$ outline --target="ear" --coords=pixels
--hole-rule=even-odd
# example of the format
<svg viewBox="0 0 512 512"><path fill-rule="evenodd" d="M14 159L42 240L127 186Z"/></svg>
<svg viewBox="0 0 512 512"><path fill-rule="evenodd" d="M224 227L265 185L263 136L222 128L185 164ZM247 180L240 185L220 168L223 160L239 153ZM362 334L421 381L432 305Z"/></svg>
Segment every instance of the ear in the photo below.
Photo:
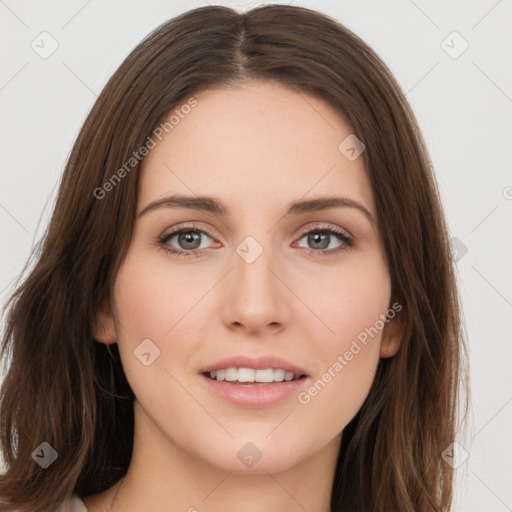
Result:
<svg viewBox="0 0 512 512"><path fill-rule="evenodd" d="M395 356L399 349L403 340L405 333L405 318L403 314L397 313L393 318L388 320L383 330L382 337L380 355L381 358L387 358Z"/></svg>
<svg viewBox="0 0 512 512"><path fill-rule="evenodd" d="M100 343L109 344L114 344L117 340L117 333L111 307L108 298L100 307L96 313L95 319L95 323L93 331L94 339Z"/></svg>

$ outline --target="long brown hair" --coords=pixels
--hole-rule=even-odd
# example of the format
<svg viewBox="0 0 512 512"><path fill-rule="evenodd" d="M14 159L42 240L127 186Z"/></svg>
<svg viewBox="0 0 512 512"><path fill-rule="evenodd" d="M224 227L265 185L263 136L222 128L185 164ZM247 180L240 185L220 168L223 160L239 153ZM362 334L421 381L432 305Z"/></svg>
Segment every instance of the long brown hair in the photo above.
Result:
<svg viewBox="0 0 512 512"><path fill-rule="evenodd" d="M198 92L247 80L270 80L325 100L348 121L355 135L367 146L362 156L372 186L392 284L392 298L402 303L405 331L400 350L394 357L380 360L375 380L364 405L344 430L331 496L331 511L368 512L398 510L405 512L447 511L451 508L454 470L440 455L455 440L462 383L467 396L466 350L447 230L430 160L412 110L388 68L364 42L344 26L319 12L299 7L270 4L241 13L226 7L212 6L191 10L161 25L132 51L108 82L93 107L75 143L65 169L53 213L34 266L6 303L7 319L0 355L9 366L1 389L0 416L1 443L6 470L0 479L0 505L24 512L52 511L74 492L83 497L103 491L116 483L126 472L130 462L134 432L132 391L124 375L116 343L111 350L93 340L94 319L99 308L108 300L119 267L130 243L135 219L140 161L109 188L104 186L146 142L153 130L170 111ZM43 470L32 454L45 441L59 454L55 462Z"/></svg>

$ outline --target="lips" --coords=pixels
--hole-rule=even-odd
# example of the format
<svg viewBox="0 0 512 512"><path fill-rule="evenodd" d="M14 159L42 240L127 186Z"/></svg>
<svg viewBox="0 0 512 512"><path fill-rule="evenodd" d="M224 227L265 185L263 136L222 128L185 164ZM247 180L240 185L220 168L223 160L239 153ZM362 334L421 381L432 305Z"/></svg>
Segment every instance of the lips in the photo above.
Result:
<svg viewBox="0 0 512 512"><path fill-rule="evenodd" d="M209 392L221 399L239 407L248 408L262 408L276 405L298 393L310 380L309 376L304 369L288 361L274 356L265 356L253 358L248 356L237 356L218 361L199 370L201 381ZM223 380L217 380L219 372ZM253 375L250 371L254 371L254 380L251 380ZM288 377L281 380L284 375Z"/></svg>

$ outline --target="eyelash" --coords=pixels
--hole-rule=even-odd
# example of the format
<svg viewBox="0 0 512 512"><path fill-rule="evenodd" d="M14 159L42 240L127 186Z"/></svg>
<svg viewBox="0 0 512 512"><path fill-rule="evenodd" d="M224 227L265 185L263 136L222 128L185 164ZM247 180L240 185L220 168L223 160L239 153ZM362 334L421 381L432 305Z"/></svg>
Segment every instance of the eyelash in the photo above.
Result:
<svg viewBox="0 0 512 512"><path fill-rule="evenodd" d="M197 232L206 235L214 240L214 236L206 230L198 227L193 225L179 226L169 233L157 237L156 242L157 246L166 253L180 258L195 257L200 256L199 252L203 249L198 249L186 251L180 249L170 248L167 242L177 234L184 232ZM335 236L344 244L334 249L305 249L309 254L324 256L331 256L350 249L354 244L354 240L343 231L330 227L325 227L318 225L301 234L298 240L302 239L305 235L313 233L327 233Z"/></svg>

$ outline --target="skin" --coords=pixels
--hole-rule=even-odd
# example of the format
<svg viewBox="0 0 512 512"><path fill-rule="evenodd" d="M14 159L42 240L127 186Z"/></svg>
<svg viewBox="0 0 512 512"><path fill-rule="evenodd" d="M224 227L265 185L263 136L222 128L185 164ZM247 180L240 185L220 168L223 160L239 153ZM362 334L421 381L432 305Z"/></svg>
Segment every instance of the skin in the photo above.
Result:
<svg viewBox="0 0 512 512"><path fill-rule="evenodd" d="M300 404L296 395L268 408L250 409L234 406L206 390L197 372L206 365L235 354L277 355L305 369L310 377L304 391L319 379L365 328L372 326L390 307L391 282L378 227L354 207L337 207L317 212L283 215L290 201L325 196L344 196L360 203L377 219L372 190L361 157L350 162L337 147L353 130L325 101L270 82L252 81L195 95L198 105L155 146L144 160L138 202L138 213L153 201L172 194L215 196L231 211L226 217L204 211L164 208L146 213L137 220L131 245L116 278L111 301L98 313L96 339L103 343L118 343L125 373L135 395L135 436L132 460L125 480L102 493L83 499L89 510L133 510L226 511L237 506L247 511L328 510L333 477L343 429L359 410L368 395L380 357L392 357L399 348L401 327L396 316L307 404ZM201 235L200 257L178 258L155 245L156 238L184 222L209 230L213 236ZM354 238L354 245L332 255L318 255L318 248L304 234L317 230L317 224L343 230ZM160 349L160 356L146 367L134 355L135 348L147 337ZM264 251L253 263L247 263L235 250L248 235L254 238ZM236 453L249 441L255 445L263 457L251 468L244 467ZM183 250L189 250L176 236L166 245ZM331 234L328 249L343 247L344 243Z"/></svg>

